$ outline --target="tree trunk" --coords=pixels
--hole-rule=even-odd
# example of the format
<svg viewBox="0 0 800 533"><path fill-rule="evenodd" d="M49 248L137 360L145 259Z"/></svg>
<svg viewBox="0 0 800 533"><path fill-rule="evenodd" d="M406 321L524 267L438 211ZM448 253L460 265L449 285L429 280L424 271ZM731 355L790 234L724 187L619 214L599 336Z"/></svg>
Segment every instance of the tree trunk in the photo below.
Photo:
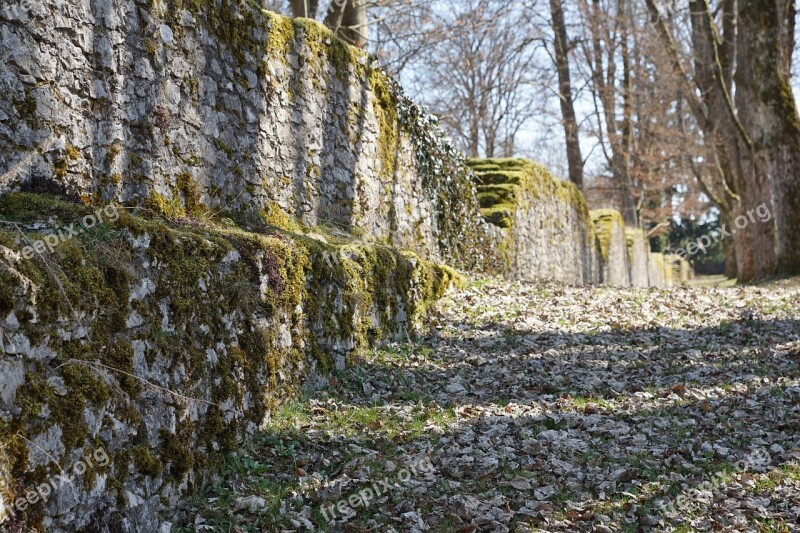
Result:
<svg viewBox="0 0 800 533"><path fill-rule="evenodd" d="M725 276L729 278L734 279L738 277L737 267L736 248L735 244L731 239L727 238L722 241L722 245L725 257ZM728 217L723 214L720 217L720 223L724 225L728 228L730 227L731 223Z"/></svg>
<svg viewBox="0 0 800 533"><path fill-rule="evenodd" d="M632 81L630 60L628 26L624 23L621 33L621 50L623 74L622 78L623 116L620 144L620 159L619 178L622 182L623 196L623 218L626 225L632 227L639 227L639 220L636 201L631 176L631 155L633 142L632 119L633 106L632 101ZM627 17L627 6L625 0L618 0L618 17Z"/></svg>
<svg viewBox="0 0 800 533"><path fill-rule="evenodd" d="M334 0L331 4L325 19L325 25L329 27L335 34L347 42L358 47L362 47L366 44L368 37L367 12L366 4L365 0Z"/></svg>
<svg viewBox="0 0 800 533"><path fill-rule="evenodd" d="M759 173L748 194L747 210L766 205L772 217L767 222L763 207L753 224L758 277L780 274L800 274L800 118L789 81L794 37L795 0L739 0L739 24L742 37L739 41L736 78L737 96L742 122L749 133L756 150Z"/></svg>
<svg viewBox="0 0 800 533"><path fill-rule="evenodd" d="M602 106L602 115L604 119L610 153L604 151L615 181L622 192L622 202L621 211L626 225L638 228L638 209L630 169L630 161L632 145L632 120L631 79L629 51L629 36L626 28L606 27L608 23L604 21L608 16L603 9L600 0L593 0L590 14L591 54L590 66L592 70L593 89L596 93L595 102L599 101ZM617 59L615 49L618 44L622 49L622 79L619 81L623 99L621 124L617 117L619 115L617 91ZM623 17L628 13L626 0L616 0L616 17ZM598 128L602 130L600 109L596 109Z"/></svg>
<svg viewBox="0 0 800 533"><path fill-rule="evenodd" d="M554 34L554 43L556 64L559 81L559 96L562 114L562 119L566 142L567 157L569 172L569 179L582 190L583 186L583 175L584 165L579 140L579 132L573 99L568 50L567 34L563 9L561 0L550 0L551 15Z"/></svg>
<svg viewBox="0 0 800 533"><path fill-rule="evenodd" d="M317 15L319 0L291 0L292 13L294 17L300 17L314 19Z"/></svg>

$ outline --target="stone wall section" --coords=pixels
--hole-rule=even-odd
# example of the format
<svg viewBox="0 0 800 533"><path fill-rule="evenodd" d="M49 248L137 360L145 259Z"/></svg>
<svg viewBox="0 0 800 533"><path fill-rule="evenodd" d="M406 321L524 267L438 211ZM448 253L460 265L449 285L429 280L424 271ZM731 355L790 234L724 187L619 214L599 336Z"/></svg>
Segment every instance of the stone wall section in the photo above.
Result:
<svg viewBox="0 0 800 533"><path fill-rule="evenodd" d="M426 309L459 279L454 271L392 248L312 234L305 236L267 229L257 233L226 225L166 224L121 213L117 221L103 223L40 254L27 254L25 246L56 234L57 229L92 213L88 208L43 195L12 193L0 197L0 212L18 221L26 236L0 226L0 518L11 530L139 532L159 531L162 524L173 521L179 501L198 492L222 459L259 428L276 407L345 366L353 353L389 339L400 340L414 333ZM30 501L29 492L65 473L73 482L59 485L47 499ZM83 458L99 449L109 460L77 473Z"/></svg>
<svg viewBox="0 0 800 533"><path fill-rule="evenodd" d="M397 103L388 79L365 54L338 41L321 25L305 19L292 20L261 10L246 1L208 0L197 2L59 0L52 2L9 0L0 6L0 153L0 193L25 187L37 190L60 190L93 203L117 202L178 216L202 206L215 211L280 210L310 226L335 226L372 239L415 251L426 257L438 258L435 209L418 168L412 140L398 122Z"/></svg>
<svg viewBox="0 0 800 533"><path fill-rule="evenodd" d="M484 218L495 227L498 253L497 270L509 278L523 280L546 280L577 284L599 283L601 274L598 251L588 209L581 193L574 185L557 179L541 165L524 159L477 159L470 161L478 188L478 195Z"/></svg>
<svg viewBox="0 0 800 533"><path fill-rule="evenodd" d="M624 223L621 214L613 209L602 209L590 212L598 244L602 267L602 283L609 286L626 287L631 286L631 264L628 252L627 241Z"/></svg>
<svg viewBox="0 0 800 533"><path fill-rule="evenodd" d="M631 283L632 286L642 288L650 286L648 270L649 243L646 237L644 230L637 228L626 228L625 231Z"/></svg>

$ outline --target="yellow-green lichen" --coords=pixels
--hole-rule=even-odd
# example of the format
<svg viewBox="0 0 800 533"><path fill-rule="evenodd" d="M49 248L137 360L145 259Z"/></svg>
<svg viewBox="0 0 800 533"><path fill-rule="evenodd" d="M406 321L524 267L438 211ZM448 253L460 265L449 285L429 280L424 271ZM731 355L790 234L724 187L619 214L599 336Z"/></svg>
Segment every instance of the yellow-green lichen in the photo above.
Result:
<svg viewBox="0 0 800 533"><path fill-rule="evenodd" d="M73 146L69 144L67 144L65 149L67 156L70 160L78 160L81 156L81 154L79 150Z"/></svg>
<svg viewBox="0 0 800 533"><path fill-rule="evenodd" d="M273 201L270 201L264 209L262 214L266 223L271 226L295 233L299 233L304 229L301 223L294 218L288 215L280 205Z"/></svg>
<svg viewBox="0 0 800 533"><path fill-rule="evenodd" d="M170 195L166 196L152 190L145 202L145 207L149 209L155 214L174 220L186 218L198 218L205 214L207 210L201 201L202 187L187 173L181 173L175 179L174 183L170 188Z"/></svg>
<svg viewBox="0 0 800 533"><path fill-rule="evenodd" d="M613 236L624 230L624 222L621 214L616 209L598 209L590 212L602 258L604 263L608 262Z"/></svg>
<svg viewBox="0 0 800 533"><path fill-rule="evenodd" d="M637 252L635 248L637 246L641 246L640 250L645 250L646 235L643 229L637 228L625 227L625 232L626 244L629 260L632 265Z"/></svg>
<svg viewBox="0 0 800 533"><path fill-rule="evenodd" d="M488 221L502 227L513 227L514 214L517 210L526 206L524 202L535 201L561 201L572 207L581 219L589 225L590 220L588 207L580 190L571 183L560 180L551 174L543 165L524 159L472 159L467 162L474 172L483 215Z"/></svg>

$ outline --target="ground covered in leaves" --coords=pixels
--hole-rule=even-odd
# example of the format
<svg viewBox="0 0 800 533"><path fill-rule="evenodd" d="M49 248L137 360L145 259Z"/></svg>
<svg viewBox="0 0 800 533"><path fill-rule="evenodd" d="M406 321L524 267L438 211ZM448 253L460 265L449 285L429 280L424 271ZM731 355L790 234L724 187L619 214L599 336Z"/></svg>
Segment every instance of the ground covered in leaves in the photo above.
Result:
<svg viewBox="0 0 800 533"><path fill-rule="evenodd" d="M192 530L257 531L446 531L800 531L800 282L791 279L753 287L650 289L579 288L480 280L443 301L430 321L430 334L419 340L369 353L334 378L330 386L286 407L227 467L220 481L193 501Z"/></svg>

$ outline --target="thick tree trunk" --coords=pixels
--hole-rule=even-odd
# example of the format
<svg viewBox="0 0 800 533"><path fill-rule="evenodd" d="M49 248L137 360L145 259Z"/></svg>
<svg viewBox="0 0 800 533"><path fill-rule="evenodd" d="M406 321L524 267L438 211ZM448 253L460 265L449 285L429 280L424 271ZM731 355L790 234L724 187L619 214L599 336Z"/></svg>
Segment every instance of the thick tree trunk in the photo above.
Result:
<svg viewBox="0 0 800 533"><path fill-rule="evenodd" d="M561 0L550 0L551 15L554 38L555 57L559 81L559 96L562 114L563 127L565 132L567 156L570 181L582 189L584 176L583 174L584 166L579 140L579 130L573 100L571 78L568 51L567 33L563 9Z"/></svg>
<svg viewBox="0 0 800 533"><path fill-rule="evenodd" d="M728 78L735 53L733 46L738 42L735 37L726 34L722 40L717 34L708 0L690 0L692 39L695 67L695 82L702 96L707 112L702 121L707 141L714 142L722 178L731 192L730 209L726 212L736 249L736 270L740 281L751 281L761 276L766 255L759 247L769 247L769 236L758 235L759 228L749 222L737 228L736 222L751 209L755 183L758 172L751 140L739 118L730 89ZM728 21L728 29L735 32L735 26ZM740 100L741 96L737 91L736 102L741 106ZM732 9L731 3L725 2L724 7ZM740 36L739 43L747 36Z"/></svg>
<svg viewBox="0 0 800 533"><path fill-rule="evenodd" d="M725 276L729 278L734 279L738 277L737 265L736 248L734 241L727 237L722 243L725 259ZM726 226L726 228L730 228L731 224L730 219L723 213L720 218L720 223Z"/></svg>
<svg viewBox="0 0 800 533"><path fill-rule="evenodd" d="M739 0L739 26L742 37L739 41L736 78L737 96L742 122L749 133L756 151L759 172L748 193L748 209L755 209L765 204L773 218L767 221L758 212L754 225L755 252L757 259L757 278L777 274L800 274L800 119L789 82L794 35L795 0Z"/></svg>
<svg viewBox="0 0 800 533"><path fill-rule="evenodd" d="M362 47L366 44L368 37L367 12L365 0L334 0L331 4L325 19L325 25L332 29L336 35L351 44L358 47Z"/></svg>

